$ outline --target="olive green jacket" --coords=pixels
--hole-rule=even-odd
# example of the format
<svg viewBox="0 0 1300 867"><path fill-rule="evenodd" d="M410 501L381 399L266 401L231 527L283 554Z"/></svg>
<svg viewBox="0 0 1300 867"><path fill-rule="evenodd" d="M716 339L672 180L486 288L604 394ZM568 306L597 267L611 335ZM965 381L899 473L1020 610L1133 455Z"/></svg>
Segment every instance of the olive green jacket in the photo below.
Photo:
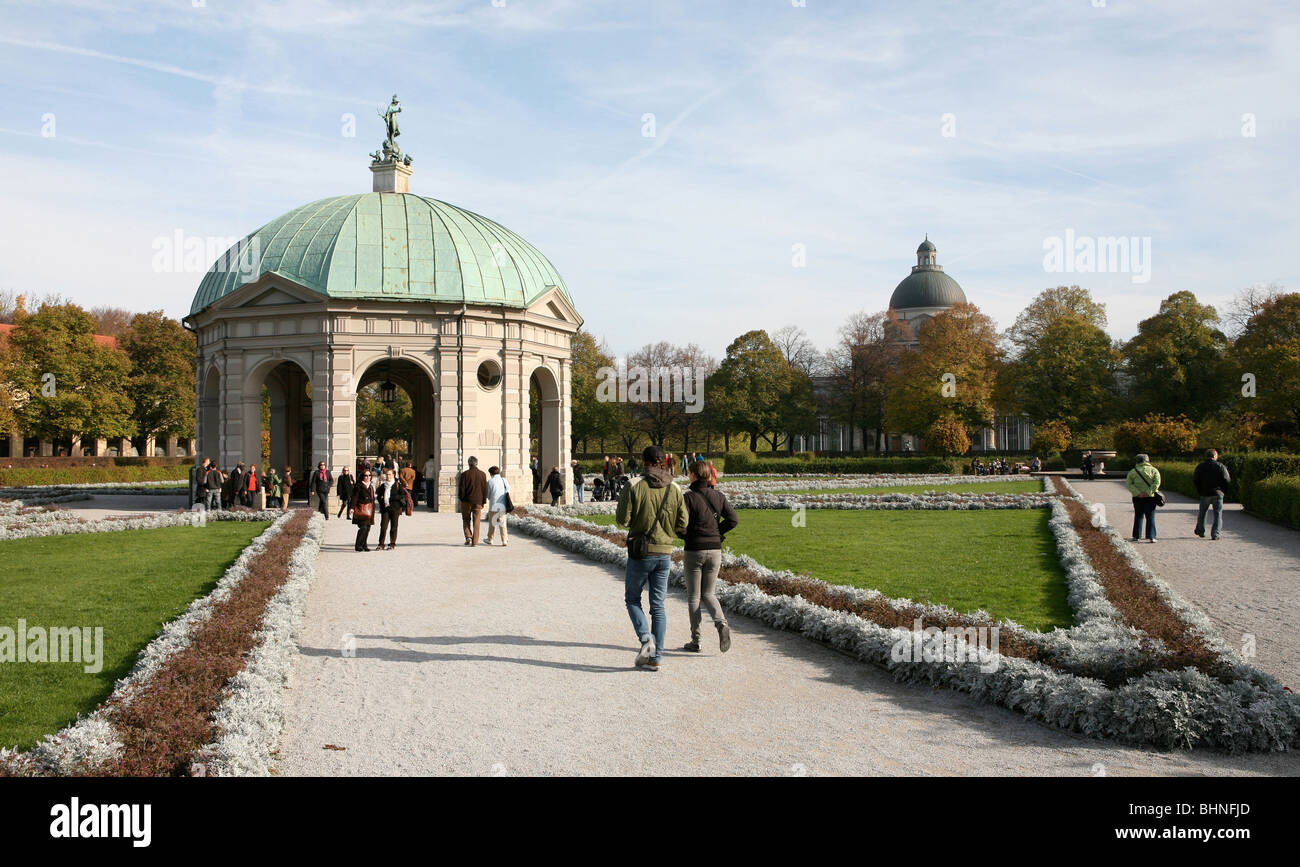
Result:
<svg viewBox="0 0 1300 867"><path fill-rule="evenodd" d="M619 497L615 517L619 526L627 528L630 535L648 534L647 552L652 555L670 554L672 550L674 538L684 535L688 524L688 512L682 491L671 479L670 474L664 468L654 467L636 481L624 488Z"/></svg>

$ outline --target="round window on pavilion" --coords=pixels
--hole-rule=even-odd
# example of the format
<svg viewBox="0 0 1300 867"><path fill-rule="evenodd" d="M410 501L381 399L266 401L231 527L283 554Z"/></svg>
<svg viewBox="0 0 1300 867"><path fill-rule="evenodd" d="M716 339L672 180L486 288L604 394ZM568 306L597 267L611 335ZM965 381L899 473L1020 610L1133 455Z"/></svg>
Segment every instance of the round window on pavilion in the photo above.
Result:
<svg viewBox="0 0 1300 867"><path fill-rule="evenodd" d="M500 365L494 360L485 360L478 366L477 377L479 385L486 390L492 390L500 385L502 378L502 371Z"/></svg>

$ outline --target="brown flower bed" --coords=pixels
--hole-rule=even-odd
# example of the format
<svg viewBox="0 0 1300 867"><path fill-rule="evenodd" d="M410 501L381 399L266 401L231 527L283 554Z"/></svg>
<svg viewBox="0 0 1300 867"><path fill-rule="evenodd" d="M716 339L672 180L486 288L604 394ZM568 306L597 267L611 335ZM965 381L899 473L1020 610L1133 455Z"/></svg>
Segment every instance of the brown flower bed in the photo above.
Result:
<svg viewBox="0 0 1300 867"><path fill-rule="evenodd" d="M853 614L887 628L899 627L911 630L919 618L926 628L932 626L940 628L995 625L994 621L971 618L938 618L923 615L920 606L907 606L896 608L879 598L858 602L836 593L826 583L803 577L780 577L759 575L737 564L720 568L719 576L728 582L752 584L770 595L791 597L798 596L816 605ZM1004 655L1032 660L1040 660L1039 649L1018 636L1004 631L1000 635L999 652ZM527 515L561 529L576 529L626 548L625 536L604 530L596 524L585 527L573 527L543 515ZM675 551L671 556L676 562L682 558L682 552Z"/></svg>
<svg viewBox="0 0 1300 867"><path fill-rule="evenodd" d="M275 536L268 540L265 549L248 563L248 573L226 600L212 605L211 616L195 628L189 646L172 656L157 674L124 705L111 702L106 706L106 717L116 728L125 747L119 757L104 767L88 769L91 774L113 776L182 776L188 774L190 756L217 735L210 718L219 706L226 683L246 666L246 655L256 645L255 636L268 603L289 577L289 558L304 537L312 511L298 509Z"/></svg>
<svg viewBox="0 0 1300 867"><path fill-rule="evenodd" d="M1214 674L1221 666L1220 660L1190 629L1164 601L1159 594L1125 558L1105 532L1092 526L1092 515L1083 503L1069 496L1059 478L1053 477L1053 483L1070 517L1071 522L1109 600L1127 622L1154 638L1161 639L1171 653L1164 667L1178 669L1191 666L1208 674Z"/></svg>

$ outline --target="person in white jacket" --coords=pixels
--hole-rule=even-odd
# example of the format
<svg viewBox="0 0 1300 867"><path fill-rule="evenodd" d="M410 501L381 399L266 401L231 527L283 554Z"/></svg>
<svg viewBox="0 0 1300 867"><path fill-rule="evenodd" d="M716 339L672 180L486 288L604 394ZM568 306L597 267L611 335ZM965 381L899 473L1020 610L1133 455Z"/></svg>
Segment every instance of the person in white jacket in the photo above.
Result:
<svg viewBox="0 0 1300 867"><path fill-rule="evenodd" d="M497 466L492 466L489 470L488 493L489 528L486 540L486 545L491 546L495 530L499 527L502 547L507 546L507 510L506 501L510 490L507 482Z"/></svg>

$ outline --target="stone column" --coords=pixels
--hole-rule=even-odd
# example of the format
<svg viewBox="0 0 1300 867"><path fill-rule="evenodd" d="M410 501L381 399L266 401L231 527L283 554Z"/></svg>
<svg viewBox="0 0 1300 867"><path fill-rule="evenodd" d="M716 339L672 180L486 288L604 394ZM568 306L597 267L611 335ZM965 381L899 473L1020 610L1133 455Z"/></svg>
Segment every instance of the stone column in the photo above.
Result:
<svg viewBox="0 0 1300 867"><path fill-rule="evenodd" d="M23 448L24 438L22 432L18 430L11 430L8 435L9 449L9 457L23 457Z"/></svg>
<svg viewBox="0 0 1300 867"><path fill-rule="evenodd" d="M94 455L98 457L102 457L106 455L108 446L108 442L106 438L101 437L94 440Z"/></svg>
<svg viewBox="0 0 1300 867"><path fill-rule="evenodd" d="M151 458L155 456L156 440L154 436L146 436L144 439L144 443L143 456Z"/></svg>
<svg viewBox="0 0 1300 867"><path fill-rule="evenodd" d="M459 369L456 342L456 319L449 318L441 323L443 339L439 351L439 372L437 412L437 458L439 466L437 497L435 502L436 510L455 512L458 508L456 493L456 480L461 469L458 448L458 430L460 426L458 415L458 398L461 387L462 373Z"/></svg>
<svg viewBox="0 0 1300 867"><path fill-rule="evenodd" d="M130 457L131 445L129 438L117 438L117 447L119 457Z"/></svg>
<svg viewBox="0 0 1300 867"><path fill-rule="evenodd" d="M169 457L180 457L181 455L178 448L178 437L174 435L167 437L165 443L165 454Z"/></svg>
<svg viewBox="0 0 1300 867"><path fill-rule="evenodd" d="M51 440L41 439L39 443L38 455L44 457L53 456L53 444Z"/></svg>

